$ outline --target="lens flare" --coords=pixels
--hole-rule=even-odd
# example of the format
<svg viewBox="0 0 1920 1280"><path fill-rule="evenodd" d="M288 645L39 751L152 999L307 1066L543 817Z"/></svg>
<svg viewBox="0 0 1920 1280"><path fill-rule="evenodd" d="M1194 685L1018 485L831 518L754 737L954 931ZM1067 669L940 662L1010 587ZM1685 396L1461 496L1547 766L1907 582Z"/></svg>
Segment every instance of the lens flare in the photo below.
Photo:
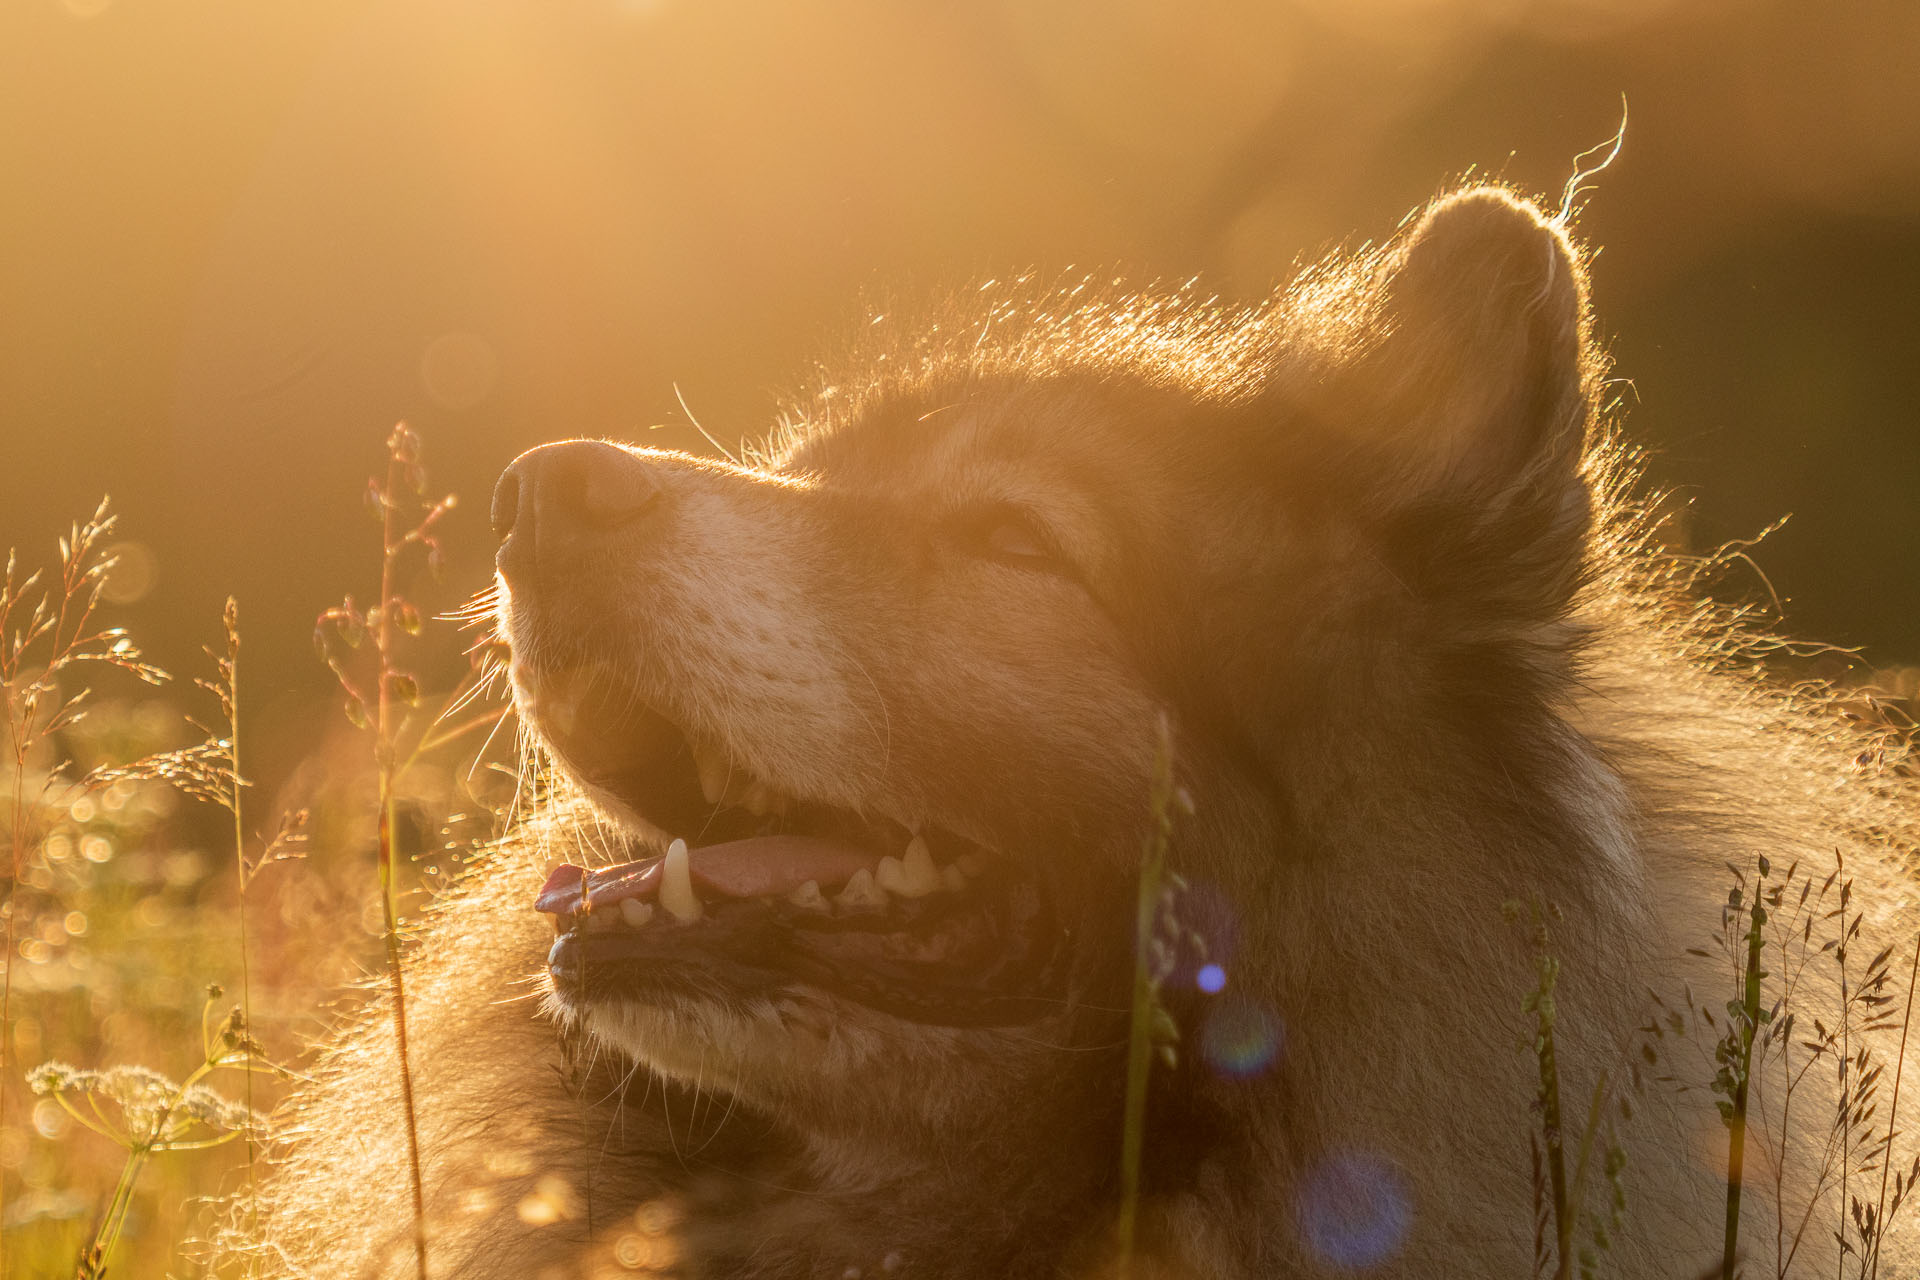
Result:
<svg viewBox="0 0 1920 1280"><path fill-rule="evenodd" d="M1200 1038L1202 1056L1220 1074L1234 1078L1249 1078L1263 1073L1277 1061L1284 1045L1284 1029L1278 1017L1263 1007L1243 997L1228 997L1219 1003L1208 1016Z"/></svg>
<svg viewBox="0 0 1920 1280"><path fill-rule="evenodd" d="M1388 1260L1402 1246L1414 1214L1405 1176L1385 1158L1369 1152L1346 1152L1330 1155L1309 1171L1296 1197L1295 1210L1302 1238L1316 1255L1336 1267L1358 1270L1376 1267Z"/></svg>

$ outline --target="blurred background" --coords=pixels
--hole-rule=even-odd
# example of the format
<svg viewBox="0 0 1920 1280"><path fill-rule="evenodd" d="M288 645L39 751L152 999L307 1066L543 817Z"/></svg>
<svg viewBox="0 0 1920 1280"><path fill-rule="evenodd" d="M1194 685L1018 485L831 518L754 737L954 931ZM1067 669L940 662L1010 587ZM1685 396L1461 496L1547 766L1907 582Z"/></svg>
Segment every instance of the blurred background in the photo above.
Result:
<svg viewBox="0 0 1920 1280"><path fill-rule="evenodd" d="M1659 479L1686 487L1703 542L1746 535L1791 512L1760 555L1796 630L1901 662L1920 651L1920 7L1906 0L1819 6L1771 0L813 0L413 0L9 1L0 22L0 546L49 549L55 532L111 492L128 535L152 554L135 591L149 647L179 662L213 638L223 595L239 594L262 679L289 696L326 683L306 644L314 612L365 581L372 530L356 500L396 419L423 431L437 480L468 503L448 524L449 595L475 590L487 576L486 497L502 464L534 442L579 433L701 448L674 390L718 439L757 434L877 289L911 291L1026 267L1121 266L1144 278L1205 273L1223 292L1255 297L1330 245L1389 234L1405 213L1461 174L1500 176L1556 200L1579 152L1611 136L1628 101L1628 142L1581 219L1634 433L1659 451Z"/></svg>
<svg viewBox="0 0 1920 1280"><path fill-rule="evenodd" d="M1757 553L1796 633L1862 647L1884 686L1911 698L1920 666L1920 6L1909 0L1377 0L450 0L6 0L0 12L0 546L50 560L55 537L109 492L122 519L113 607L163 665L196 671L230 592L242 602L244 715L263 796L289 793L332 733L351 734L310 644L314 615L348 592L374 597L379 537L361 498L397 419L423 432L434 486L464 499L444 524L446 575L417 596L427 611L450 608L488 580L487 495L502 464L533 443L579 433L703 449L687 410L721 441L756 435L871 299L1029 268L1120 267L1143 279L1204 274L1225 294L1257 297L1327 248L1387 236L1409 210L1463 175L1503 178L1556 202L1578 154L1610 137L1629 105L1626 145L1580 216L1632 434L1656 451L1655 477L1691 499L1686 536L1706 547L1793 516ZM174 966L128 974L122 999L98 970L43 984L70 1012L43 1016L9 1063L163 1051L164 1010L190 1028L207 973L232 963L224 924ZM179 929L215 891L216 854L182 865L172 851L128 871L125 929ZM31 1213L83 1219L98 1197L0 1132L0 1167L43 1193ZM276 942L283 1012L347 971ZM298 918L362 909L340 881L301 872ZM166 817L131 788L121 797L130 848ZM459 643L445 630L416 660L450 683ZM72 850L112 814L47 816ZM88 951L73 930L48 927L44 967ZM136 1006L148 1020L101 1031L102 1020ZM55 875L43 907L71 908Z"/></svg>

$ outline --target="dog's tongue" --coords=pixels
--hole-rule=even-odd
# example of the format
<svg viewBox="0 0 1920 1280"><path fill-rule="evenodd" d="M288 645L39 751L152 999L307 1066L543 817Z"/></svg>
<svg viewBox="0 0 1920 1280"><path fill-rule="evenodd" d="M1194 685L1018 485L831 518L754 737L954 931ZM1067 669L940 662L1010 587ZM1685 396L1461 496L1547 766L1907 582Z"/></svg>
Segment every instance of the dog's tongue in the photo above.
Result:
<svg viewBox="0 0 1920 1280"><path fill-rule="evenodd" d="M778 835L739 840L690 850L689 867L695 885L717 895L734 898L784 895L813 880L828 893L842 886L857 870L873 867L873 856L848 845L810 837ZM665 856L659 856L593 870L568 863L555 868L536 899L535 908L542 913L564 916L611 906L628 899L651 901L657 896Z"/></svg>

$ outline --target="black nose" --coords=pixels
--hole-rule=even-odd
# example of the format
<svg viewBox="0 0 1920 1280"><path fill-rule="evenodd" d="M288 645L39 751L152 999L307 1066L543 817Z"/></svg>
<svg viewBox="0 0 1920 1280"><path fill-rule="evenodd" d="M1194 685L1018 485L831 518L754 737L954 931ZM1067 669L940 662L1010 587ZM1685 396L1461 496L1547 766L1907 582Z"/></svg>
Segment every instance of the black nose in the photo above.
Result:
<svg viewBox="0 0 1920 1280"><path fill-rule="evenodd" d="M589 547L598 537L639 519L660 495L659 475L642 457L605 442L577 440L540 446L520 456L504 471L494 490L490 524L502 543L497 559L500 569L511 577L560 563L560 559Z"/></svg>

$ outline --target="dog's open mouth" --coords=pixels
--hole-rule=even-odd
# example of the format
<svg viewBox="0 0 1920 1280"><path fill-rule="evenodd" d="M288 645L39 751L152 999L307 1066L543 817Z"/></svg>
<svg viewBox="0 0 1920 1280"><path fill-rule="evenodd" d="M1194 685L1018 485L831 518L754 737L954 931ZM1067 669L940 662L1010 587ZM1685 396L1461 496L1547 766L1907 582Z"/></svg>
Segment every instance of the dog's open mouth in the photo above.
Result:
<svg viewBox="0 0 1920 1280"><path fill-rule="evenodd" d="M547 962L562 999L590 1003L653 1000L692 993L725 1000L812 986L913 1021L946 1025L1018 1024L1058 1005L1064 960L1060 934L1042 887L991 851L938 827L915 832L890 819L797 799L751 777L719 751L696 746L666 717L644 708L615 727L546 726L546 735L572 770L671 839L666 853L599 869L564 864L553 872L534 905L553 918L558 935Z"/></svg>

